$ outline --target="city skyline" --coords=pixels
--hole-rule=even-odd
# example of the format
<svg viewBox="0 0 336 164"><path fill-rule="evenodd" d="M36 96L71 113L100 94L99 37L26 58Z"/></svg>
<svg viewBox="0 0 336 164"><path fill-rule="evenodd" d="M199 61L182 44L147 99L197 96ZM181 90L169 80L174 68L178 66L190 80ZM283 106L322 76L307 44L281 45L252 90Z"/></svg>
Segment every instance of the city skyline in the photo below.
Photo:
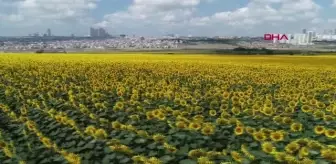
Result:
<svg viewBox="0 0 336 164"><path fill-rule="evenodd" d="M49 1L41 0L20 0L16 1L4 0L0 0L0 36L22 36L52 27L54 35L66 35L75 34L80 36L87 35L87 30L91 27L104 27L111 35L126 34L130 35L134 34L146 36L152 35L156 36L171 33L175 33L180 35L221 36L225 35L244 36L253 36L271 32L286 33L294 33L305 28L308 30L323 31L323 29L336 29L336 0L316 1L318 0L299 0L295 1L287 0L230 0L226 1L216 0L186 0L182 1L174 0L130 0L126 1L92 0L77 0L75 4L66 0Z"/></svg>

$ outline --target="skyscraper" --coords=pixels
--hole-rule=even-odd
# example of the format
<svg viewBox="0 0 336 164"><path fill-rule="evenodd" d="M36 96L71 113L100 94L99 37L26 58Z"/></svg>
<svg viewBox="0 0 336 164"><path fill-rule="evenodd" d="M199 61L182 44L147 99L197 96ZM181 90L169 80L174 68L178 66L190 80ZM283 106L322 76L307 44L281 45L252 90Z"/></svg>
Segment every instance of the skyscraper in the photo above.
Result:
<svg viewBox="0 0 336 164"><path fill-rule="evenodd" d="M110 35L104 30L106 29L100 28L96 29L94 28L90 28L90 37L107 37Z"/></svg>
<svg viewBox="0 0 336 164"><path fill-rule="evenodd" d="M50 37L51 35L51 31L48 27L47 32L47 36Z"/></svg>
<svg viewBox="0 0 336 164"><path fill-rule="evenodd" d="M307 32L306 28L305 30L304 28L302 31L303 34L306 34Z"/></svg>

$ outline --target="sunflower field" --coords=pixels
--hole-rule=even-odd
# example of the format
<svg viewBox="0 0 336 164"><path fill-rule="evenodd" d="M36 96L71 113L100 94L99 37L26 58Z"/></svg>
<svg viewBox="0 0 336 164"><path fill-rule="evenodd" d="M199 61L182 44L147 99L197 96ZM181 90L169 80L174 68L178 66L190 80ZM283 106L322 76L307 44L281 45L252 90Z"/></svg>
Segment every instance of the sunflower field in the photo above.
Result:
<svg viewBox="0 0 336 164"><path fill-rule="evenodd" d="M130 163L141 164L218 164L230 163L281 164L321 164L336 163L336 57L328 56L243 56L183 55L115 54L111 55L59 54L0 54L0 164L17 164L126 164Z"/></svg>

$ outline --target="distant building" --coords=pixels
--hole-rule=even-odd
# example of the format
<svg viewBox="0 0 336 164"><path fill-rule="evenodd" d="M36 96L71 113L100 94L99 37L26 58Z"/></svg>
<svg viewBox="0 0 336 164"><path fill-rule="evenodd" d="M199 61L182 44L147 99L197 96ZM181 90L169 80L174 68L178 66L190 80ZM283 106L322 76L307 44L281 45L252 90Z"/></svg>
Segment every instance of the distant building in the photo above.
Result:
<svg viewBox="0 0 336 164"><path fill-rule="evenodd" d="M95 29L97 28L90 28L90 37L107 37L110 35L104 30L106 29L101 28Z"/></svg>
<svg viewBox="0 0 336 164"><path fill-rule="evenodd" d="M306 28L305 30L304 28L302 31L303 34L306 34L307 32Z"/></svg>
<svg viewBox="0 0 336 164"><path fill-rule="evenodd" d="M48 27L47 32L47 36L50 37L51 35L51 31Z"/></svg>

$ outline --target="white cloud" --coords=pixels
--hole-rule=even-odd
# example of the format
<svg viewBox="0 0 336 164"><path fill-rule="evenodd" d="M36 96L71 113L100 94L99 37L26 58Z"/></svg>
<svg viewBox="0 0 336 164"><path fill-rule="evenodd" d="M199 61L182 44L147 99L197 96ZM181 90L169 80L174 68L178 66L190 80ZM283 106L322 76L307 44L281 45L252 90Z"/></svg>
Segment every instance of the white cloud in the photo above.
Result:
<svg viewBox="0 0 336 164"><path fill-rule="evenodd" d="M223 28L242 28L258 26L269 26L273 28L277 23L281 22L282 26L287 23L291 24L305 22L303 24L316 23L321 7L312 0L251 0L246 6L229 11L218 12L207 16L196 16L195 12L200 4L202 0L134 0L132 5L128 9L127 11L122 11L106 15L103 21L96 25L114 28L117 28L125 25L132 26L136 29L141 25L145 26L149 24L155 24L157 28L164 28L172 30L175 28L196 28L201 26Z"/></svg>
<svg viewBox="0 0 336 164"><path fill-rule="evenodd" d="M7 13L6 19L2 18L2 20L13 22L21 21L24 23L30 22L27 24L38 24L50 22L70 22L82 21L82 19L88 16L88 11L92 10L96 8L96 4L98 0L0 0L1 5L6 4L6 6L15 7L12 13Z"/></svg>

